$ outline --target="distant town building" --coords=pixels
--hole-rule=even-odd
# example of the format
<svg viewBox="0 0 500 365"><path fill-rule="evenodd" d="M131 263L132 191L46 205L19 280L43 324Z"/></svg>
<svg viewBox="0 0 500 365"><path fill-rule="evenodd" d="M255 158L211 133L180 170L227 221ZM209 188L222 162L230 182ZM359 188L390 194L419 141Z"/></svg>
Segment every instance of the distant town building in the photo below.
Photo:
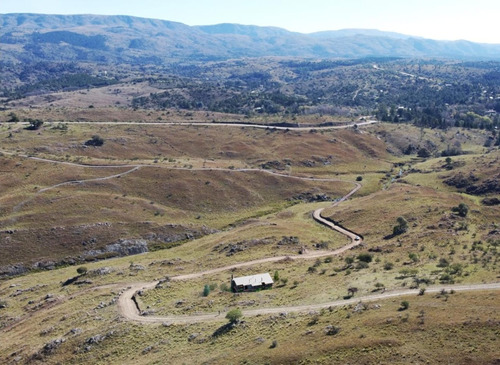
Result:
<svg viewBox="0 0 500 365"><path fill-rule="evenodd" d="M232 278L231 283L231 288L233 292L238 292L251 291L262 290L267 289L272 287L273 281L269 273L263 273L259 274L241 277L236 278Z"/></svg>

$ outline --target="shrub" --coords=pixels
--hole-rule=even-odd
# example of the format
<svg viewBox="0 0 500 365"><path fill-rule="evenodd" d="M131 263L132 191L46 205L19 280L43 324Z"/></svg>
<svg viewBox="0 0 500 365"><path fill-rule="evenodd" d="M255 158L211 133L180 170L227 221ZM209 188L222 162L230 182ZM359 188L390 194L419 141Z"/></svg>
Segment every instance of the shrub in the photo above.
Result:
<svg viewBox="0 0 500 365"><path fill-rule="evenodd" d="M210 294L210 289L209 285L205 285L203 291L203 296L206 297Z"/></svg>
<svg viewBox="0 0 500 365"><path fill-rule="evenodd" d="M409 257L411 261L412 260L414 262L418 262L419 260L419 258L417 254L415 253L409 253Z"/></svg>
<svg viewBox="0 0 500 365"><path fill-rule="evenodd" d="M469 209L469 207L464 203L460 203L457 207L453 207L452 210L452 211L457 213L458 215L462 217L466 217L468 213Z"/></svg>
<svg viewBox="0 0 500 365"><path fill-rule="evenodd" d="M384 269L387 270L392 270L394 266L395 265L391 262L386 262L384 265Z"/></svg>
<svg viewBox="0 0 500 365"><path fill-rule="evenodd" d="M400 305L400 309L398 310L402 311L407 310L409 307L409 302L407 301L402 301Z"/></svg>
<svg viewBox="0 0 500 365"><path fill-rule="evenodd" d="M93 146L97 147L98 146L102 146L104 143L104 139L97 135L95 135L90 139L85 142L86 147L87 146Z"/></svg>
<svg viewBox="0 0 500 365"><path fill-rule="evenodd" d="M417 156L423 158L427 158L431 156L430 152L425 148L420 148L417 153Z"/></svg>
<svg viewBox="0 0 500 365"><path fill-rule="evenodd" d="M279 281L279 272L276 270L274 273L273 279L276 283L277 282Z"/></svg>
<svg viewBox="0 0 500 365"><path fill-rule="evenodd" d="M31 130L37 130L43 125L43 121L36 119L38 120L34 120L30 118L29 120L28 118L29 126L24 129Z"/></svg>
<svg viewBox="0 0 500 365"><path fill-rule="evenodd" d="M365 253L361 253L363 254L359 254L357 257L358 260L366 263L370 263L372 261L373 257L371 254Z"/></svg>
<svg viewBox="0 0 500 365"><path fill-rule="evenodd" d="M445 258L440 258L439 260L439 264L438 262L437 267L445 267L449 266L449 263L447 259Z"/></svg>
<svg viewBox="0 0 500 365"><path fill-rule="evenodd" d="M393 235L399 235L405 233L408 229L408 223L404 217L398 217L397 220L397 225L393 227Z"/></svg>
<svg viewBox="0 0 500 365"><path fill-rule="evenodd" d="M227 313L225 318L229 320L229 322L233 324L238 322L241 317L242 317L242 313L240 309L238 308L236 308L231 310Z"/></svg>
<svg viewBox="0 0 500 365"><path fill-rule="evenodd" d="M77 273L81 275L82 275L86 274L88 270L87 267L83 266L77 268Z"/></svg>

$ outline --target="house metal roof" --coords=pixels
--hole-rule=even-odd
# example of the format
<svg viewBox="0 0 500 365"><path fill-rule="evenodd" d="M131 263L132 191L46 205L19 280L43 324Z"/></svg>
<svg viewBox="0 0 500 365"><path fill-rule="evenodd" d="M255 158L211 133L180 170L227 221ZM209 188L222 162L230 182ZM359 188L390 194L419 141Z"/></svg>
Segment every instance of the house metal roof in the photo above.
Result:
<svg viewBox="0 0 500 365"><path fill-rule="evenodd" d="M269 273L262 273L260 274L252 275L243 277L233 278L233 280L236 286L246 286L250 285L255 286L261 285L263 283L266 285L273 284L273 281Z"/></svg>

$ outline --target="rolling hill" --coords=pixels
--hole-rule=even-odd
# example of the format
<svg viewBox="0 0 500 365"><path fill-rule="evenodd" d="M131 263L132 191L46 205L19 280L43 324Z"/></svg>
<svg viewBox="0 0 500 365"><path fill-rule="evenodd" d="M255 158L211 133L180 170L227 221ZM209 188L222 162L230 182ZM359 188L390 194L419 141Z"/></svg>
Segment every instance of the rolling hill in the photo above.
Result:
<svg viewBox="0 0 500 365"><path fill-rule="evenodd" d="M279 28L232 24L223 24L207 26L190 26L175 22L126 16L24 14L1 14L0 19L0 46L4 61L18 62L57 61L76 61L105 63L158 64L171 61L188 60L221 60L233 58L274 56L283 57L332 58L380 56L389 57L432 57L470 59L500 59L500 45L474 43L466 41L439 41L374 30L352 29L305 34L292 32Z"/></svg>

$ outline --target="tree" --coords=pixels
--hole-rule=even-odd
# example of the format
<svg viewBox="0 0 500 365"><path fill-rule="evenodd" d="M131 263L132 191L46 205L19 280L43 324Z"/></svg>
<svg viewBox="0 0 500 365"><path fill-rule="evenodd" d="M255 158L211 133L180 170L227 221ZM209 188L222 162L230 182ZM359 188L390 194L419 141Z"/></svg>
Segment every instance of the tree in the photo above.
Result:
<svg viewBox="0 0 500 365"><path fill-rule="evenodd" d="M425 148L420 148L417 153L417 156L423 158L427 158L431 156L430 152Z"/></svg>
<svg viewBox="0 0 500 365"><path fill-rule="evenodd" d="M408 224L407 220L403 217L398 217L397 220L397 225L393 227L393 235L399 235L405 233L408 229Z"/></svg>
<svg viewBox="0 0 500 365"><path fill-rule="evenodd" d="M43 121L36 119L38 120L30 119L32 118L28 119L29 125L29 126L25 128L28 130L37 130L43 125Z"/></svg>
<svg viewBox="0 0 500 365"><path fill-rule="evenodd" d="M274 273L273 278L275 282L278 282L279 280L279 273L277 269Z"/></svg>
<svg viewBox="0 0 500 365"><path fill-rule="evenodd" d="M16 123L19 122L19 119L17 115L13 112L9 113L9 115L10 119L6 122L12 123Z"/></svg>
<svg viewBox="0 0 500 365"><path fill-rule="evenodd" d="M229 322L233 324L237 323L242 316L242 313L240 309L238 308L236 308L231 310L226 314L225 318L229 320Z"/></svg>
<svg viewBox="0 0 500 365"><path fill-rule="evenodd" d="M102 146L104 143L104 139L97 135L93 135L91 139L85 142L85 145L88 146Z"/></svg>
<svg viewBox="0 0 500 365"><path fill-rule="evenodd" d="M362 181L363 179L363 177L361 176L357 176L356 179L356 181Z"/></svg>
<svg viewBox="0 0 500 365"><path fill-rule="evenodd" d="M207 283L204 287L203 292L203 296L206 297L210 294L210 287Z"/></svg>
<svg viewBox="0 0 500 365"><path fill-rule="evenodd" d="M460 203L457 207L453 207L452 210L454 212L458 213L458 215L462 217L466 217L468 213L469 209L469 207L464 203Z"/></svg>
<svg viewBox="0 0 500 365"><path fill-rule="evenodd" d="M407 301L402 301L400 305L400 306L399 310L402 311L403 311L409 308L409 302Z"/></svg>

